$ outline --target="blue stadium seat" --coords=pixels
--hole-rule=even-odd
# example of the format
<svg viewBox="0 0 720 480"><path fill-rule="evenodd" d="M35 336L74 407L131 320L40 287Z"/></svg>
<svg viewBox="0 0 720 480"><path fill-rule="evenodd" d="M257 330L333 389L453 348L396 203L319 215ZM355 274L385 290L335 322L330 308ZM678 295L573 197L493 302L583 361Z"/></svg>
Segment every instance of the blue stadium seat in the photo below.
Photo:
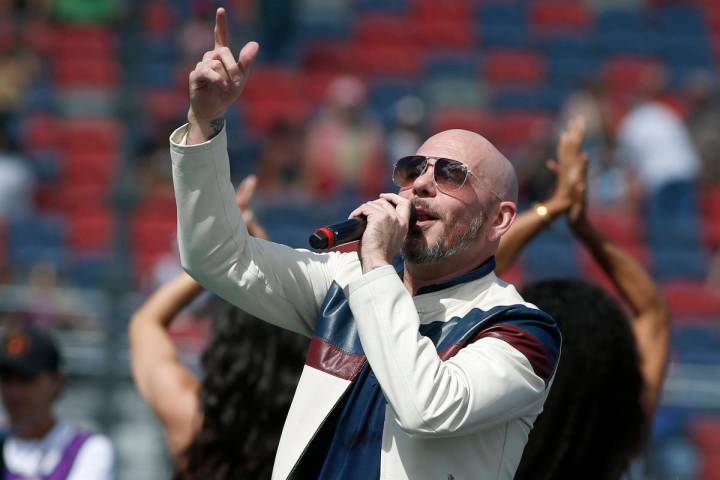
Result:
<svg viewBox="0 0 720 480"><path fill-rule="evenodd" d="M408 0L355 0L353 3L355 10L361 13L375 12L392 13L398 13L406 11L408 7Z"/></svg>
<svg viewBox="0 0 720 480"><path fill-rule="evenodd" d="M705 23L702 17L701 11L694 5L673 5L658 9L657 14L657 24L661 32L674 34L685 33L691 35L700 34L705 32Z"/></svg>
<svg viewBox="0 0 720 480"><path fill-rule="evenodd" d="M495 48L518 48L523 49L531 46L531 40L527 28L523 25L481 25L477 28L481 46L488 49Z"/></svg>
<svg viewBox="0 0 720 480"><path fill-rule="evenodd" d="M572 244L566 243L551 243L545 242L541 243L533 242L527 247L524 259L525 270L532 281L537 281L554 278L579 278L581 275L581 269L579 265L577 255Z"/></svg>
<svg viewBox="0 0 720 480"><path fill-rule="evenodd" d="M499 3L492 3L482 4L477 11L476 18L483 27L504 26L517 26L527 28L527 9L522 5L515 3L497 2Z"/></svg>
<svg viewBox="0 0 720 480"><path fill-rule="evenodd" d="M620 10L607 10L600 13L596 19L596 30L602 32L618 33L619 32L646 32L650 27L651 18L647 11L642 10L635 12L624 9Z"/></svg>
<svg viewBox="0 0 720 480"><path fill-rule="evenodd" d="M548 63L550 83L554 86L563 89L574 89L586 80L596 78L598 71L598 63L594 58L580 57L572 57L554 58L550 57Z"/></svg>
<svg viewBox="0 0 720 480"><path fill-rule="evenodd" d="M651 261L653 278L660 281L679 279L703 280L707 277L710 260L706 252L698 247L680 247L676 246L668 247L658 247L654 246L651 250Z"/></svg>
<svg viewBox="0 0 720 480"><path fill-rule="evenodd" d="M109 280L108 275L111 264L111 258L106 255L83 256L73 255L65 261L62 270L64 275L71 284L83 288L103 288Z"/></svg>

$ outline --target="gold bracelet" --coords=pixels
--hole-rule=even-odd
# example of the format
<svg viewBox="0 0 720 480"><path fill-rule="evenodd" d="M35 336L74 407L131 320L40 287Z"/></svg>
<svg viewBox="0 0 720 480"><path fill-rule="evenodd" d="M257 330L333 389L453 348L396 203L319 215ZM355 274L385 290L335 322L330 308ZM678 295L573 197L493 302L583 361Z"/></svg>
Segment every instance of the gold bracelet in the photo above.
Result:
<svg viewBox="0 0 720 480"><path fill-rule="evenodd" d="M536 203L532 205L535 212L541 219L545 223L550 223L552 219L549 211L546 205L542 203Z"/></svg>

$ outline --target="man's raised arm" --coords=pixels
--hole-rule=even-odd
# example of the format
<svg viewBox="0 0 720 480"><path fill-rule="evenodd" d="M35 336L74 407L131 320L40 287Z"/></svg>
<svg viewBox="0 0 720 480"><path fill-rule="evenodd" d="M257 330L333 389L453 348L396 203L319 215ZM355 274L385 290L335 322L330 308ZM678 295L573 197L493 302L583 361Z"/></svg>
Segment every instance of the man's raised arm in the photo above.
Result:
<svg viewBox="0 0 720 480"><path fill-rule="evenodd" d="M250 237L235 201L235 193L231 183L224 118L225 112L240 96L259 46L254 42L246 43L236 61L228 45L227 19L224 9L218 8L216 16L214 49L206 53L189 76L189 101L188 124L175 131L170 137L173 178L178 214L178 241L182 265L189 274L205 287L257 317L286 328L309 336L312 332L319 307L332 281L337 262L348 262L336 254L320 255L305 251L299 251Z"/></svg>

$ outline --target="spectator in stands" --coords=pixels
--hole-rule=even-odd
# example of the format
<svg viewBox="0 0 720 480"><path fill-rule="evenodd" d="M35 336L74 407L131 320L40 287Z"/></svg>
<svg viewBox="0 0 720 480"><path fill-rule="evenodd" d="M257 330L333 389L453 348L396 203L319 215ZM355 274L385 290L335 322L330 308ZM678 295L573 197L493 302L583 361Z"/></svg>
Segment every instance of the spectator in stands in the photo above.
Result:
<svg viewBox="0 0 720 480"><path fill-rule="evenodd" d="M618 146L620 158L634 173L648 201L649 214L659 216L683 215L695 209L695 188L699 173L700 161L687 129L681 117L661 100L661 96L664 92L667 74L662 66L647 71L638 89L640 97L637 103L622 121L618 129Z"/></svg>
<svg viewBox="0 0 720 480"><path fill-rule="evenodd" d="M581 117L585 119L584 149L587 153L589 158L589 167L588 174L589 194L588 201L591 206L607 206L620 207L628 198L628 170L618 162L614 150L614 139L610 125L610 116L607 103L607 95L603 87L599 82L592 80L587 80L581 88L568 97L564 104L560 118L560 124L563 128L572 118Z"/></svg>
<svg viewBox="0 0 720 480"><path fill-rule="evenodd" d="M521 215L502 241L497 256L499 274L504 271L531 240L561 216L567 219L575 236L590 252L628 303L634 317L629 321L616 301L599 288L578 280L549 280L523 288L523 296L556 318L563 336L563 353L551 393L530 435L516 479L594 478L617 479L642 447L650 428L664 379L670 328L669 314L661 293L638 262L595 230L587 217L585 204L587 157L581 150L584 125L581 120L573 120L561 136L557 151L557 161L552 163L557 179L555 193L544 203Z"/></svg>
<svg viewBox="0 0 720 480"><path fill-rule="evenodd" d="M264 142L257 173L258 189L264 200L273 201L283 197L286 201L290 198L302 196L305 192L304 169L304 137L301 129L285 120L278 120L269 130Z"/></svg>
<svg viewBox="0 0 720 480"><path fill-rule="evenodd" d="M689 109L688 126L695 146L702 162L702 173L701 177L704 184L720 184L720 139L717 134L720 129L720 90L714 77L706 72L697 72L688 79L685 92Z"/></svg>
<svg viewBox="0 0 720 480"><path fill-rule="evenodd" d="M383 155L383 137L380 125L368 109L365 103L367 94L365 86L359 78L348 76L342 76L332 81L328 88L325 106L317 118L308 128L306 163L307 167L305 175L308 187L314 195L320 198L330 198L342 192L348 192L364 197L375 197L385 184L386 164Z"/></svg>
<svg viewBox="0 0 720 480"><path fill-rule="evenodd" d="M560 347L560 335L552 318L525 303L513 287L494 277L494 253L501 236L510 227L516 212L517 181L511 164L488 140L465 130L447 130L428 139L413 156L398 160L393 177L401 194L383 194L350 214L368 219L357 253L311 253L251 238L237 209L227 208L232 202L223 115L239 96L259 45L250 41L235 59L228 48L225 10L217 10L215 47L190 75L190 123L171 134L171 150L178 211L181 258L187 271L215 292L259 317L312 338L310 350L283 432L273 470L274 478L363 478L466 478L513 478L532 424L541 410L557 363ZM403 249L402 273L398 274L390 261ZM418 222L410 227L410 213L413 203L418 211Z"/></svg>
<svg viewBox="0 0 720 480"><path fill-rule="evenodd" d="M34 327L24 326L6 331L0 343L0 391L4 408L9 422L9 429L2 438L0 469L4 479L19 479L42 478L64 480L104 480L113 478L113 449L108 439L103 435L86 431L68 422L56 419L52 407L61 394L65 381L59 349L49 334Z"/></svg>
<svg viewBox="0 0 720 480"><path fill-rule="evenodd" d="M183 273L154 292L134 315L130 325L130 341L133 376L140 393L159 418L165 430L168 446L176 465L177 479L206 479L269 478L281 430L301 369L306 342L298 335L273 327L218 299L211 302L215 311L208 314L213 320L213 333L202 357L204 379L198 380L180 361L168 330L180 311L205 290L188 275ZM264 231L246 207L254 187L254 182L243 182L238 190L237 199L250 232L260 238L266 238Z"/></svg>
<svg viewBox="0 0 720 480"><path fill-rule="evenodd" d="M394 114L394 128L388 136L387 145L388 157L395 159L414 154L423 143L423 139L427 136L424 130L425 114L425 106L420 98L413 96L404 96L396 102L393 108Z"/></svg>
<svg viewBox="0 0 720 480"><path fill-rule="evenodd" d="M28 164L18 153L9 137L7 126L0 117L0 218L5 218L9 216L27 214L32 211L35 191L36 182L33 172L28 168Z"/></svg>

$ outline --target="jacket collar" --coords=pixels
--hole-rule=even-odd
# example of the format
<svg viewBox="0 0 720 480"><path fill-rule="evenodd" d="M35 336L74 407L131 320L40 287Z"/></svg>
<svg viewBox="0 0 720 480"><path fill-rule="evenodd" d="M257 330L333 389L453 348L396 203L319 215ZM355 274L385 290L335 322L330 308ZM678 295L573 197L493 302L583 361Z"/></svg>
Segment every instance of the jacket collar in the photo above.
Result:
<svg viewBox="0 0 720 480"><path fill-rule="evenodd" d="M470 271L441 283L423 286L416 291L416 296L435 292L483 278L490 273L494 271L496 264L494 256L491 256L477 267ZM404 270L403 264L401 258L394 265L398 274L402 278Z"/></svg>

